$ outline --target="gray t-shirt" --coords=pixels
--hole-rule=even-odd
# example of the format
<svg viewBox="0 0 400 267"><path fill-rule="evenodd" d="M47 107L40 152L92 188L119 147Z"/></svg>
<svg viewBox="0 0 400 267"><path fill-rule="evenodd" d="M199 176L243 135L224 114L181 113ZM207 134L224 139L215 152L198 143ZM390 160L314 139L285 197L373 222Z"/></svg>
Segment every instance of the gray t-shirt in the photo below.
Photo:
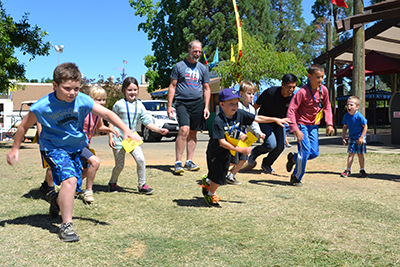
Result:
<svg viewBox="0 0 400 267"><path fill-rule="evenodd" d="M175 94L175 99L188 100L193 100L201 98L203 94L203 84L209 83L209 73L206 67L202 63L198 62L194 64L191 63L186 60L177 63L172 71L171 78L177 80L177 84Z"/></svg>

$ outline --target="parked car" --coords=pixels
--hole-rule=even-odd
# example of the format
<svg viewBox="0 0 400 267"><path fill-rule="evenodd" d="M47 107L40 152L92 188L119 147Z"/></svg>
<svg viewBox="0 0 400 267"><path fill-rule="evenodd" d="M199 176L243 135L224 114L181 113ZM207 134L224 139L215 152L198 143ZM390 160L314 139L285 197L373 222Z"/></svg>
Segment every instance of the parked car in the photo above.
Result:
<svg viewBox="0 0 400 267"><path fill-rule="evenodd" d="M152 131L145 127L139 119L136 129L138 133L142 136L144 141L147 142L156 141L160 141L164 137L176 137L179 131L179 127L176 119L175 110L174 111L174 115L172 119L169 119L167 111L167 100L141 100L145 107L147 111L151 114L154 124L161 128L165 128L170 131L164 136L158 133Z"/></svg>

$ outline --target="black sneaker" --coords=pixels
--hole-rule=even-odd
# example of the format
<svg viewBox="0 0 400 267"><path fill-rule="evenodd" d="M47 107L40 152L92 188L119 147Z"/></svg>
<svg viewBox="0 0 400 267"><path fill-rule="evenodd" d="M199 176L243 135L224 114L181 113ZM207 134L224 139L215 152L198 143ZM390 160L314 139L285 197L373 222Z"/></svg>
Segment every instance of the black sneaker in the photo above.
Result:
<svg viewBox="0 0 400 267"><path fill-rule="evenodd" d="M270 173L275 172L275 170L270 166L261 166L262 170L267 174L272 174Z"/></svg>
<svg viewBox="0 0 400 267"><path fill-rule="evenodd" d="M108 192L113 193L122 192L120 191L124 190L115 183L109 183L108 186Z"/></svg>
<svg viewBox="0 0 400 267"><path fill-rule="evenodd" d="M60 211L59 205L58 205L57 201L58 193L57 193L54 191L50 191L46 196L47 201L50 203L49 213L52 218L56 218L58 215Z"/></svg>
<svg viewBox="0 0 400 267"><path fill-rule="evenodd" d="M350 177L351 176L351 172L350 171L346 169L342 174L341 172L341 177Z"/></svg>
<svg viewBox="0 0 400 267"><path fill-rule="evenodd" d="M59 231L58 235L62 242L74 242L79 241L79 237L78 236L75 232L74 230L74 226L72 222L68 222L66 223L61 225Z"/></svg>
<svg viewBox="0 0 400 267"><path fill-rule="evenodd" d="M294 186L302 186L302 185L301 181L298 180L296 176L292 174L290 179L290 183Z"/></svg>
<svg viewBox="0 0 400 267"><path fill-rule="evenodd" d="M291 172L294 165L295 165L294 158L294 154L291 152L290 152L287 157L287 162L286 166L287 172Z"/></svg>
<svg viewBox="0 0 400 267"><path fill-rule="evenodd" d="M138 191L140 194L144 194L149 195L153 193L155 191L146 184L142 185L144 186L138 187Z"/></svg>
<svg viewBox="0 0 400 267"><path fill-rule="evenodd" d="M364 171L366 170L360 170L360 174L361 178L367 178L368 176L368 174Z"/></svg>
<svg viewBox="0 0 400 267"><path fill-rule="evenodd" d="M221 201L221 199L219 195L210 196L207 194L203 196L205 197L204 198L208 206L212 207L221 208L221 207L218 202L220 199Z"/></svg>
<svg viewBox="0 0 400 267"><path fill-rule="evenodd" d="M235 177L230 175L227 175L226 178L226 180L228 184L237 185L241 185L242 183L238 181L237 181Z"/></svg>
<svg viewBox="0 0 400 267"><path fill-rule="evenodd" d="M48 186L47 182L45 180L41 185L40 189L39 187L40 192L44 194L46 197L47 193L49 193L51 191L55 191L55 187L53 186Z"/></svg>

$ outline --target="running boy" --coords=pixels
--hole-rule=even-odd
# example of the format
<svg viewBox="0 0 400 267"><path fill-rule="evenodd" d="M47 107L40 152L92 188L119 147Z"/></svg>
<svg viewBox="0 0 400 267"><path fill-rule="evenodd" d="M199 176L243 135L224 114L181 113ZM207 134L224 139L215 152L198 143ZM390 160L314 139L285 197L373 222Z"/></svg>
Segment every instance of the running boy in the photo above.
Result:
<svg viewBox="0 0 400 267"><path fill-rule="evenodd" d="M43 126L39 139L41 153L51 169L54 183L61 186L58 196L52 199L50 206L50 215L55 218L61 210L62 222L58 235L61 240L65 242L79 241L79 237L75 234L72 218L75 191L82 185L82 166L80 158L81 152L88 144L88 138L83 129L85 117L91 112L109 121L123 129L124 137L139 141L140 137L133 132L124 124L120 118L111 111L98 104L89 96L79 92L82 75L75 63L64 63L57 66L53 74L53 84L54 92L40 99L32 105L30 111L23 119L16 133L13 145L7 156L7 162L13 167L13 160L18 161L20 145L26 132L30 126L37 122Z"/></svg>
<svg viewBox="0 0 400 267"><path fill-rule="evenodd" d="M364 168L364 155L366 152L366 134L368 129L367 120L362 114L358 111L360 103L360 98L356 96L350 96L347 102L347 109L348 113L345 114L342 121L343 126L343 130L342 135L343 145L346 145L347 142L345 137L346 135L347 129L349 129L348 147L348 151L347 168L341 175L343 177L349 177L351 174L351 168L355 154L357 153L359 161L360 169L360 177L365 178L368 176Z"/></svg>
<svg viewBox="0 0 400 267"><path fill-rule="evenodd" d="M240 139L241 129L246 125L251 125L253 121L260 123L267 123L271 121L270 118L262 116L255 116L255 115L240 109L238 109L239 96L235 89L228 88L221 91L218 96L219 100L219 104L222 110L217 116L214 121L213 128L213 135L208 144L206 153L208 169L208 176L204 176L202 180L203 194L206 202L208 206L221 208L218 202L221 198L216 193L216 191L220 185L226 185L226 177L228 170L231 156L230 149L247 156L251 151L251 147L241 147L233 145L226 140L227 136L237 139ZM283 123L287 123L289 119L282 119ZM209 178L210 184L206 183Z"/></svg>
<svg viewBox="0 0 400 267"><path fill-rule="evenodd" d="M296 136L298 144L298 154L289 153L286 168L289 173L292 169L294 165L296 165L290 179L290 183L295 186L302 186L301 181L304 175L307 161L316 158L319 154L318 130L318 126L322 117L322 112L324 112L326 125L326 134L329 135L333 132L332 113L328 90L322 83L324 75L324 68L317 64L312 64L308 70L308 75L309 83L303 86L293 97L289 105L287 116L290 120L289 128Z"/></svg>

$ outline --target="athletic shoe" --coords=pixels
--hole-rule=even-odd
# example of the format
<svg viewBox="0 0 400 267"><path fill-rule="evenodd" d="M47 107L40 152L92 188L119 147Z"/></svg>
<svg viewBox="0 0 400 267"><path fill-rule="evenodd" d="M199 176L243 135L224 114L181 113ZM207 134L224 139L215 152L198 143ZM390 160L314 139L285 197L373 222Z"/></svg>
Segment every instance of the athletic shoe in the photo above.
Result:
<svg viewBox="0 0 400 267"><path fill-rule="evenodd" d="M207 194L203 196L205 197L204 198L208 206L212 207L221 208L221 207L218 202L219 200L220 202L221 198L219 195L210 196Z"/></svg>
<svg viewBox="0 0 400 267"><path fill-rule="evenodd" d="M346 169L342 174L341 172L341 177L350 177L351 176L351 172L350 171Z"/></svg>
<svg viewBox="0 0 400 267"><path fill-rule="evenodd" d="M56 218L58 215L60 211L60 209L57 203L57 201L58 193L57 193L54 191L50 191L46 196L47 201L50 203L49 213L52 218Z"/></svg>
<svg viewBox="0 0 400 267"><path fill-rule="evenodd" d="M272 174L270 173L275 172L275 170L270 166L261 166L262 170L267 174Z"/></svg>
<svg viewBox="0 0 400 267"><path fill-rule="evenodd" d="M87 191L85 191L83 195L83 201L88 204L90 204L96 200L94 200L93 191L91 190Z"/></svg>
<svg viewBox="0 0 400 267"><path fill-rule="evenodd" d="M79 241L79 237L77 235L74 230L74 226L72 222L68 222L66 223L61 225L59 231L58 235L62 242L74 242Z"/></svg>
<svg viewBox="0 0 400 267"><path fill-rule="evenodd" d="M360 174L361 178L367 178L368 176L368 174L364 171L366 170L360 170Z"/></svg>
<svg viewBox="0 0 400 267"><path fill-rule="evenodd" d="M176 163L175 165L175 169L174 173L177 174L183 174L185 171L182 165L182 163Z"/></svg>
<svg viewBox="0 0 400 267"><path fill-rule="evenodd" d="M250 156L248 158L248 162L247 160L248 165L252 168L254 168L256 165L257 164L256 159L253 154L253 150L252 149Z"/></svg>
<svg viewBox="0 0 400 267"><path fill-rule="evenodd" d="M230 174L226 176L227 183L234 185L241 185L242 183L236 180L236 178L232 175Z"/></svg>
<svg viewBox="0 0 400 267"><path fill-rule="evenodd" d="M194 164L192 160L190 160L186 162L184 168L185 169L191 171L196 171L200 169L200 166L199 166L195 164Z"/></svg>
<svg viewBox="0 0 400 267"><path fill-rule="evenodd" d="M202 177L202 184L198 186L202 187L202 192L203 196L207 195L209 190L210 184L210 180L208 179L206 174L205 173Z"/></svg>
<svg viewBox="0 0 400 267"><path fill-rule="evenodd" d="M290 179L290 183L294 186L302 186L302 185L301 181L298 180L296 176L292 174Z"/></svg>
<svg viewBox="0 0 400 267"><path fill-rule="evenodd" d="M155 191L146 184L142 185L144 186L138 187L138 191L140 194L144 194L149 195L153 193Z"/></svg>
<svg viewBox="0 0 400 267"><path fill-rule="evenodd" d="M287 157L287 162L286 166L287 172L291 172L294 165L295 165L294 158L294 154L291 152L290 152Z"/></svg>
<svg viewBox="0 0 400 267"><path fill-rule="evenodd" d="M121 192L122 190L121 186L120 188L116 183L109 183L108 186L108 191L112 193L114 193Z"/></svg>
<svg viewBox="0 0 400 267"><path fill-rule="evenodd" d="M39 187L40 192L41 192L45 195L51 191L54 191L55 189L55 187L53 186L48 186L47 182L45 180L41 185L40 189Z"/></svg>

